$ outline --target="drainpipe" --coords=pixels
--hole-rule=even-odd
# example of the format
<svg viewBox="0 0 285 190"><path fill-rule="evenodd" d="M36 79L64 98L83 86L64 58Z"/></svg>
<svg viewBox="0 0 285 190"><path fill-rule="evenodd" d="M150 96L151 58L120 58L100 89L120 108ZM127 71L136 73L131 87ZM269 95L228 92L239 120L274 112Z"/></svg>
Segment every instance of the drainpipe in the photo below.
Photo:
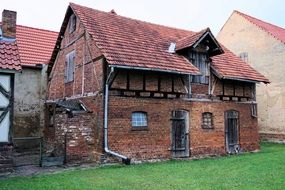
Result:
<svg viewBox="0 0 285 190"><path fill-rule="evenodd" d="M106 153L110 154L119 158L122 159L122 162L127 165L129 165L131 160L132 159L128 158L127 157L115 152L110 150L108 147L108 109L109 91L109 80L114 71L114 69L115 68L111 67L111 70L108 77L106 81L105 88L105 93L104 110L104 149Z"/></svg>

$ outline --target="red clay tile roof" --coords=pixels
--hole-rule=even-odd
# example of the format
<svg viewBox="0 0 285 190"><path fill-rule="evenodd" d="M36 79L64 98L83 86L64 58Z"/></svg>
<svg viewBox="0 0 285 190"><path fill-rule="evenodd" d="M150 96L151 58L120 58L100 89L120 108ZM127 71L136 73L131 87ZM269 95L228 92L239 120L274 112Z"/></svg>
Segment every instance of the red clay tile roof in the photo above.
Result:
<svg viewBox="0 0 285 190"><path fill-rule="evenodd" d="M187 36L183 38L178 40L176 44L176 50L181 50L188 47L192 46L195 42L197 42L198 39L201 38L201 34L202 35L208 30L210 29L208 28L207 28L203 30L194 34L195 35L191 34L190 36Z"/></svg>
<svg viewBox="0 0 285 190"><path fill-rule="evenodd" d="M141 21L101 11L71 3L70 7L75 13L84 26L86 30L92 37L99 48L107 60L109 64L117 66L125 66L133 68L140 68L155 69L165 71L198 74L198 69L190 63L187 59L180 55L174 53L170 53L167 51L170 43L180 43L182 48L182 45L191 43L191 39L195 40L199 33L164 26ZM220 77L231 79L235 79L264 82L268 82L268 80L235 55L225 48L224 47L225 53L217 56L212 56L213 62L212 67ZM59 49L55 47L51 61L51 67L55 61L54 57L58 53ZM68 14L67 14L63 23L60 34L64 32L68 18ZM189 38L184 44L183 40L185 37ZM59 36L58 39L57 44L59 44L61 39Z"/></svg>
<svg viewBox="0 0 285 190"><path fill-rule="evenodd" d="M285 43L285 29L269 23L263 21L258 19L245 14L238 11L233 11L236 13L240 15L246 19L250 22L254 24L260 28L264 30L270 34L274 37L280 40L284 43Z"/></svg>
<svg viewBox="0 0 285 190"><path fill-rule="evenodd" d="M21 69L20 59L17 45L16 41L11 42L2 40L0 40L0 69L4 69L20 71Z"/></svg>
<svg viewBox="0 0 285 190"><path fill-rule="evenodd" d="M223 46L222 47L225 53L223 54L212 57L212 68L216 71L220 78L232 79L236 79L254 81L260 82L269 83L269 80L250 66L249 64L243 61L229 50Z"/></svg>
<svg viewBox="0 0 285 190"><path fill-rule="evenodd" d="M168 48L171 42L175 42L184 37L195 34L194 32L168 27L149 23L128 18L114 14L96 10L91 8L85 7L71 3L70 5L72 9L82 22L88 32L92 37L104 55L107 61L110 65L131 67L176 72L197 74L199 73L198 69L194 66L183 56L176 54L172 54L168 52Z"/></svg>
<svg viewBox="0 0 285 190"><path fill-rule="evenodd" d="M58 33L56 32L24 26L18 25L17 24L16 31L16 37L20 56L22 65L48 64L50 58L58 35Z"/></svg>

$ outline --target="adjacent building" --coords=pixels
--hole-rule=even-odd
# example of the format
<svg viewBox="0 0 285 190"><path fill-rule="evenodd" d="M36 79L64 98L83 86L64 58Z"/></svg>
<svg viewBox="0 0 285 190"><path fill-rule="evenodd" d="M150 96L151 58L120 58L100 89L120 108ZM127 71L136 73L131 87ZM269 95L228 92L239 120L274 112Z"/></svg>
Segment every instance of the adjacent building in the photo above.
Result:
<svg viewBox="0 0 285 190"><path fill-rule="evenodd" d="M217 39L248 64L267 77L270 81L270 85L261 83L257 84L257 90L258 113L260 132L262 139L266 140L281 141L285 141L285 74L284 60L285 58L285 29L266 22L237 11L234 11L222 28L217 37Z"/></svg>
<svg viewBox="0 0 285 190"><path fill-rule="evenodd" d="M14 159L14 164L39 164L39 148L41 137L43 136L44 122L44 102L46 95L47 73L47 67L58 33L41 29L18 25L16 23L17 14L13 11L4 10L2 14L1 30L0 34L0 54L1 58L0 69L1 80L0 91L1 92L0 99L0 145L3 149L2 154L9 146L10 153L10 157ZM33 155L36 159L32 158ZM1 155L1 147L0 152Z"/></svg>

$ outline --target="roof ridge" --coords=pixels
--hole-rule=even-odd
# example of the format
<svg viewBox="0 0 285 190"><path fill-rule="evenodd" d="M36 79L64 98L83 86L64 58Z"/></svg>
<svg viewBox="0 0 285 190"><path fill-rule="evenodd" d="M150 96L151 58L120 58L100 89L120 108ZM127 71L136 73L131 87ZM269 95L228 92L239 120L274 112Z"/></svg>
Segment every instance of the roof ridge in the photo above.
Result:
<svg viewBox="0 0 285 190"><path fill-rule="evenodd" d="M97 11L102 13L112 15L118 17L120 17L124 19L127 19L140 22L153 25L160 27L165 27L171 29L179 30L181 31L197 33L197 32L191 30L183 29L176 27L169 26L161 24L155 23L150 22L137 19L126 16L121 15L117 14L119 13L115 14L108 12L92 8L93 7L89 7L74 3L71 2L70 5L80 6L81 7L93 10L93 11Z"/></svg>
<svg viewBox="0 0 285 190"><path fill-rule="evenodd" d="M57 32L52 30L39 28L28 26L21 25L17 24L16 26L26 28L33 29L37 30L50 32L55 33L59 33Z"/></svg>
<svg viewBox="0 0 285 190"><path fill-rule="evenodd" d="M281 32L283 36L283 32L285 36L285 28L283 28L281 27L270 23L257 18L251 16L244 13L240 12L236 10L234 10L234 14L235 13L239 15L245 19L249 22L256 26L262 30L270 34L270 35L284 43L285 43L285 37L282 36L276 32L276 31ZM273 28L277 29L275 32ZM269 29L268 27L272 27L272 30L271 28ZM263 27L262 25L263 23ZM258 23L259 22L261 23Z"/></svg>
<svg viewBox="0 0 285 190"><path fill-rule="evenodd" d="M193 34L189 35L186 36L178 40L179 41L181 41L187 38L191 37L195 35L199 35L198 34L206 32L209 28L209 27L206 28L201 30L197 32L193 32Z"/></svg>
<svg viewBox="0 0 285 190"><path fill-rule="evenodd" d="M264 23L271 25L275 27L277 27L281 29L285 30L285 28L281 27L282 26L275 25L266 21L260 19L249 15L241 12L237 10L234 10L234 12L235 12L242 16L248 20L249 19L245 17L248 17L252 19L257 20ZM255 23L254 23L254 24L258 25ZM260 25L259 27L261 27Z"/></svg>
<svg viewBox="0 0 285 190"><path fill-rule="evenodd" d="M19 24L16 24L17 27L20 27L32 29L43 31L45 31L49 32L58 33L58 32L52 30L39 28L28 26L23 25ZM0 20L0 25L2 25L2 23Z"/></svg>

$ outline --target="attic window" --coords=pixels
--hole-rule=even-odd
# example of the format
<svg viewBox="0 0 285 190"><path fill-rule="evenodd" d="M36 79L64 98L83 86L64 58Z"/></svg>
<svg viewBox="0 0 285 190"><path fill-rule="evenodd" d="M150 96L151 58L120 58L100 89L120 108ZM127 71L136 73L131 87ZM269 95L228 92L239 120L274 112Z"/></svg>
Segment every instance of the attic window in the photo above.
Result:
<svg viewBox="0 0 285 190"><path fill-rule="evenodd" d="M66 60L65 75L65 83L72 82L74 79L74 64L75 54L75 50L72 51L66 55Z"/></svg>
<svg viewBox="0 0 285 190"><path fill-rule="evenodd" d="M243 52L239 54L239 56L241 59L242 60L247 63L248 61L248 53L247 52Z"/></svg>
<svg viewBox="0 0 285 190"><path fill-rule="evenodd" d="M75 31L76 27L76 18L75 14L73 14L70 16L69 25L69 33L71 33Z"/></svg>
<svg viewBox="0 0 285 190"><path fill-rule="evenodd" d="M209 83L209 79L210 71L209 65L206 53L198 52L190 52L189 58L191 62L194 66L198 68L201 74L202 75L192 76L191 77L191 82L194 83L207 84Z"/></svg>

